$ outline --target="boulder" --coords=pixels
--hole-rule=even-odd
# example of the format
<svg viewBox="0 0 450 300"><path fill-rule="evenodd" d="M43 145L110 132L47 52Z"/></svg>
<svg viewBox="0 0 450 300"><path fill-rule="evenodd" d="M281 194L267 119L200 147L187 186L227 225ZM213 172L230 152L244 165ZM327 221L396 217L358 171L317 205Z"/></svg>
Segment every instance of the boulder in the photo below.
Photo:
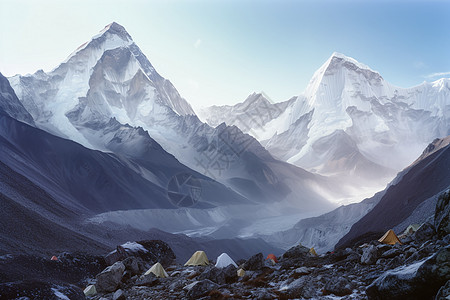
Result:
<svg viewBox="0 0 450 300"><path fill-rule="evenodd" d="M313 284L313 280L307 276L302 276L289 284L286 291L288 296L289 296L289 299L293 298L297 299L298 298L315 298L316 296L316 288Z"/></svg>
<svg viewBox="0 0 450 300"><path fill-rule="evenodd" d="M399 267L384 273L371 284L367 288L366 293L369 299L432 299L438 291L450 278L450 245L438 251L438 252L431 257L409 265Z"/></svg>
<svg viewBox="0 0 450 300"><path fill-rule="evenodd" d="M141 258L137 258L133 256L130 256L123 260L122 262L125 266L126 270L130 271L132 275L137 275L142 273L145 269L144 263Z"/></svg>
<svg viewBox="0 0 450 300"><path fill-rule="evenodd" d="M205 280L198 281L191 285L186 296L190 299L197 299L201 297L206 295L213 290L218 288L220 286L219 285L207 279L203 279Z"/></svg>
<svg viewBox="0 0 450 300"><path fill-rule="evenodd" d="M287 259L300 259L303 257L307 256L309 252L309 250L308 248L301 245L298 245L291 248L283 254L282 258Z"/></svg>
<svg viewBox="0 0 450 300"><path fill-rule="evenodd" d="M230 265L225 268L221 269L224 275L226 285L237 281L238 279L237 269L234 265Z"/></svg>
<svg viewBox="0 0 450 300"><path fill-rule="evenodd" d="M261 253L259 253L251 257L244 263L243 268L245 270L253 270L251 271L261 270L264 264L263 261L263 254Z"/></svg>
<svg viewBox="0 0 450 300"><path fill-rule="evenodd" d="M439 196L438 199L435 210L435 219L434 223L438 237L442 238L450 233L450 191L447 191Z"/></svg>
<svg viewBox="0 0 450 300"><path fill-rule="evenodd" d="M343 296L348 295L352 293L352 287L350 281L343 277L336 277L330 279L325 286L325 294L333 294L337 296Z"/></svg>
<svg viewBox="0 0 450 300"><path fill-rule="evenodd" d="M428 222L422 224L418 229L412 236L413 240L419 244L427 241L432 239L436 232L435 231L434 225Z"/></svg>
<svg viewBox="0 0 450 300"><path fill-rule="evenodd" d="M217 268L214 266L207 268L203 273L198 276L198 280L208 279L220 285L225 284L233 283L233 282L237 281L237 269L232 265L230 265L224 268Z"/></svg>
<svg viewBox="0 0 450 300"><path fill-rule="evenodd" d="M376 263L378 256L378 252L376 247L372 245L369 246L365 248L361 257L361 264L370 265Z"/></svg>
<svg viewBox="0 0 450 300"><path fill-rule="evenodd" d="M435 300L446 300L450 299L450 280L448 280L445 285L441 287L435 297Z"/></svg>
<svg viewBox="0 0 450 300"><path fill-rule="evenodd" d="M117 262L108 267L96 276L97 281L96 286L96 290L99 292L114 292L117 288L122 279L123 274L125 270L125 265L121 262Z"/></svg>
<svg viewBox="0 0 450 300"><path fill-rule="evenodd" d="M311 273L311 271L306 267L301 267L299 268L298 268L294 270L294 274L302 276L300 275L306 275Z"/></svg>
<svg viewBox="0 0 450 300"><path fill-rule="evenodd" d="M151 265L157 262L159 262L164 266L170 265L176 258L174 253L167 243L160 240L142 240L144 241L132 242L128 242L119 246L105 257L105 261L110 265L118 261L123 260L129 257L133 256L141 259L145 262Z"/></svg>

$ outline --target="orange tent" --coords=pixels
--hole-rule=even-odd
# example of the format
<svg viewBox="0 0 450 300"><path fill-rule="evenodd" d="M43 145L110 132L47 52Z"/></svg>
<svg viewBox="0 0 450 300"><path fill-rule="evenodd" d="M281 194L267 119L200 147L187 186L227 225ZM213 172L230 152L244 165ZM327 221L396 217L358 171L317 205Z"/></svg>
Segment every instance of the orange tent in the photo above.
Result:
<svg viewBox="0 0 450 300"><path fill-rule="evenodd" d="M52 256L51 259L51 261L58 261L58 258L56 256Z"/></svg>
<svg viewBox="0 0 450 300"><path fill-rule="evenodd" d="M391 229L387 231L378 241L382 243L393 245L397 243L402 244L392 229Z"/></svg>
<svg viewBox="0 0 450 300"><path fill-rule="evenodd" d="M278 263L278 261L275 255L273 254L269 254L266 259L271 259L274 263Z"/></svg>

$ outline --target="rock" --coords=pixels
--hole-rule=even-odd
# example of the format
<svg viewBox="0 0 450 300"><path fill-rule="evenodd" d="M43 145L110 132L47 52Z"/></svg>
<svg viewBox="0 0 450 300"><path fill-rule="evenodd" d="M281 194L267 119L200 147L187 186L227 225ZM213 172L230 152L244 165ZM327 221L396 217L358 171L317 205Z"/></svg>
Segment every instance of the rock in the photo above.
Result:
<svg viewBox="0 0 450 300"><path fill-rule="evenodd" d="M116 291L113 295L113 300L125 300L126 298L124 293L123 290L120 289Z"/></svg>
<svg viewBox="0 0 450 300"><path fill-rule="evenodd" d="M346 259L349 254L350 253L343 251L345 250L339 249L341 250L337 250L330 254L329 256L332 260L334 262L342 261L342 260Z"/></svg>
<svg viewBox="0 0 450 300"><path fill-rule="evenodd" d="M378 256L376 247L372 245L369 246L365 248L361 257L361 264L369 265L374 264L377 260Z"/></svg>
<svg viewBox="0 0 450 300"><path fill-rule="evenodd" d="M203 296L204 296L213 290L218 288L220 286L219 285L207 279L203 279L205 280L198 281L193 284L190 288L186 296L190 299L197 299Z"/></svg>
<svg viewBox="0 0 450 300"><path fill-rule="evenodd" d="M339 277L339 278L335 277L328 281L325 287L326 294L333 294L337 296L343 296L348 295L352 293L352 289L351 284L348 280L343 277Z"/></svg>
<svg viewBox="0 0 450 300"><path fill-rule="evenodd" d="M311 272L308 268L304 267L299 267L301 268L298 268L294 270L294 274L299 275L306 275L311 273Z"/></svg>
<svg viewBox="0 0 450 300"><path fill-rule="evenodd" d="M446 300L450 299L450 280L448 280L445 285L441 287L436 295L435 300Z"/></svg>
<svg viewBox="0 0 450 300"><path fill-rule="evenodd" d="M160 240L146 240L137 242L142 245L147 251L146 253L141 255L141 257L144 261L148 262L152 265L157 262L161 263L161 265L166 266L171 265L175 261L176 257L174 253L168 244Z"/></svg>
<svg viewBox="0 0 450 300"><path fill-rule="evenodd" d="M198 276L198 280L208 279L212 281L221 285L235 282L238 278L237 273L237 269L232 265L230 265L222 269L214 267L214 266L207 268L203 273Z"/></svg>
<svg viewBox="0 0 450 300"><path fill-rule="evenodd" d="M348 261L360 261L361 257L360 255L355 252L351 253L350 253L345 260Z"/></svg>
<svg viewBox="0 0 450 300"><path fill-rule="evenodd" d="M120 261L126 258L127 257L127 253L125 249L120 245L116 247L116 250L112 251L112 252L105 256L105 261L107 264L108 265L112 265L116 262Z"/></svg>
<svg viewBox="0 0 450 300"><path fill-rule="evenodd" d="M258 253L250 258L244 263L243 268L245 270L252 270L256 271L257 270L261 270L263 266L263 255L262 253Z"/></svg>
<svg viewBox="0 0 450 300"><path fill-rule="evenodd" d="M384 253L384 252L392 249L392 246L390 245L381 243L381 244L376 245L377 249L378 249L378 253Z"/></svg>
<svg viewBox="0 0 450 300"><path fill-rule="evenodd" d="M432 299L438 291L450 278L450 245L438 251L430 258L420 261L410 265L402 266L384 273L371 284L367 288L366 293L369 299Z"/></svg>
<svg viewBox="0 0 450 300"><path fill-rule="evenodd" d="M283 254L282 258L289 259L300 259L303 257L307 256L309 252L309 250L308 248L301 245L298 245L291 248Z"/></svg>
<svg viewBox="0 0 450 300"><path fill-rule="evenodd" d="M392 249L391 249L385 252L380 256L383 258L392 258L401 254L402 254L402 251L398 249L394 248Z"/></svg>
<svg viewBox="0 0 450 300"><path fill-rule="evenodd" d="M151 287L159 283L159 279L152 273L150 273L146 275L142 275L136 282L135 285L140 286L144 286Z"/></svg>
<svg viewBox="0 0 450 300"><path fill-rule="evenodd" d="M422 224L418 229L412 236L413 240L414 240L419 243L422 243L429 240L434 236L436 232L435 231L434 225L431 225L433 224L427 222L427 223Z"/></svg>
<svg viewBox="0 0 450 300"><path fill-rule="evenodd" d="M409 257L410 256L416 252L417 252L417 249L414 247L410 247L404 252L407 257Z"/></svg>
<svg viewBox="0 0 450 300"><path fill-rule="evenodd" d="M395 257L389 261L390 262L386 265L386 269L393 269L398 267L404 264L405 260L400 257L402 256L397 256Z"/></svg>
<svg viewBox="0 0 450 300"><path fill-rule="evenodd" d="M119 246L112 252L105 257L105 261L109 264L112 264L120 260L124 260L129 257L133 256L141 259L145 262L151 265L157 262L159 262L164 266L170 265L176 258L174 253L167 243L160 240L142 240L144 241L133 242L129 242Z"/></svg>
<svg viewBox="0 0 450 300"><path fill-rule="evenodd" d="M83 291L86 296L93 296L97 294L97 292L95 286L96 285L91 285L87 286L84 290L85 291Z"/></svg>
<svg viewBox="0 0 450 300"><path fill-rule="evenodd" d="M295 280L288 285L287 289L287 293L290 299L293 298L314 298L316 295L316 289L313 285L313 281L307 276L303 276Z"/></svg>
<svg viewBox="0 0 450 300"><path fill-rule="evenodd" d="M447 191L439 196L436 204L435 213L435 219L434 223L438 237L442 238L450 233L450 191Z"/></svg>
<svg viewBox="0 0 450 300"><path fill-rule="evenodd" d="M130 271L132 275L137 275L142 273L145 269L143 271L142 268L144 264L142 260L142 259L134 257L135 256L130 256L123 260L122 262L125 266L126 270L128 270Z"/></svg>
<svg viewBox="0 0 450 300"><path fill-rule="evenodd" d="M117 288L122 278L125 267L122 262L117 262L108 267L96 276L97 281L96 288L98 292L114 292Z"/></svg>
<svg viewBox="0 0 450 300"><path fill-rule="evenodd" d="M232 265L226 266L228 267L222 269L223 275L224 273L225 283L228 284L229 284L237 281L238 279L237 268Z"/></svg>

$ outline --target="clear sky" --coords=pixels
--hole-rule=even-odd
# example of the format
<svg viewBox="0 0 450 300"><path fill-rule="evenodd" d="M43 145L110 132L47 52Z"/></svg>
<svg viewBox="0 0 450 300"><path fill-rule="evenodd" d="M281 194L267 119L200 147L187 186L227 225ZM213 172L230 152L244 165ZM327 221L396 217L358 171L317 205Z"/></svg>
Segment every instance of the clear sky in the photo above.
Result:
<svg viewBox="0 0 450 300"><path fill-rule="evenodd" d="M227 0L201 0L196 1L166 0L87 1L41 0L37 1L13 0L0 0L0 72L7 76L17 74L34 73L37 69L52 70L74 50L114 20L124 26L161 75L171 81L179 91L195 108L216 104L231 104L243 101L250 93L263 91L275 102L281 101L303 92L314 72L336 51L352 57L378 71L388 81L400 87L407 87L444 77L450 77L450 1L383 1L322 1L318 0L304 1L273 0L269 1Z"/></svg>

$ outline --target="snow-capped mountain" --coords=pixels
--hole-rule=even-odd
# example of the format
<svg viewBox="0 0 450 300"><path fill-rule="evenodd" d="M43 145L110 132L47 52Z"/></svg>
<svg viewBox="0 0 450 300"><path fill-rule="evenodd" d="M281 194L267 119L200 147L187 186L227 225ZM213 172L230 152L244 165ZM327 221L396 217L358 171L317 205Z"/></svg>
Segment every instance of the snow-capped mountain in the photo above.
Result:
<svg viewBox="0 0 450 300"><path fill-rule="evenodd" d="M274 103L269 100L267 95L263 93L252 93L243 103L239 103L233 106L226 105L224 106L213 106L199 110L198 114L199 118L214 127L224 123L230 126L234 125L238 127L245 133L250 133L256 128L262 128L270 121L280 116L281 113L285 111L288 106L292 104L294 99L279 103Z"/></svg>
<svg viewBox="0 0 450 300"><path fill-rule="evenodd" d="M281 111L269 121L263 113L264 122L253 123L254 115L238 112L235 117L241 121L236 125L257 139L276 157L320 174L346 176L352 178L365 179L369 182L384 177L379 183L384 184L398 171L410 164L420 153L430 140L450 134L450 79L443 79L406 89L393 86L384 80L379 73L349 57L335 52L315 73L304 93L288 101L278 104ZM235 119L230 115L247 101L232 107L213 107L203 110L202 115L205 121L215 123ZM248 112L260 106L258 100L252 105L247 102Z"/></svg>
<svg viewBox="0 0 450 300"><path fill-rule="evenodd" d="M35 125L33 118L24 107L17 97L10 85L7 79L0 73L0 111L11 117L15 119L26 123L33 126Z"/></svg>
<svg viewBox="0 0 450 300"><path fill-rule="evenodd" d="M75 126L65 115L75 108L80 114L79 122L85 122L90 124L114 117L123 124L145 123L156 118L161 119L164 114L176 114L181 115L194 114L192 108L178 93L171 83L159 75L122 26L115 23L111 23L89 41L82 45L61 64L51 72L46 73L41 70L30 76L22 76L18 75L10 78L10 82L19 98L40 127L61 136L65 136L93 149L99 145L93 145L79 132Z"/></svg>
<svg viewBox="0 0 450 300"><path fill-rule="evenodd" d="M302 169L275 159L251 136L243 133L238 127L222 124L214 128L200 121L190 106L178 93L171 83L159 75L122 26L112 23L101 32L71 54L67 60L50 72L39 71L34 74L9 78L20 100L35 120L37 127L64 138L68 138L89 148L113 153L132 160L130 167L149 180L164 187L168 180L167 174L160 174L166 159L162 158L156 172L154 152L148 150L161 145L162 149L174 155L179 162L207 177L214 179L241 195L242 205L248 205L247 200L256 205L278 202L277 206L269 210L261 206L261 217L301 211L316 214L332 209L334 205L328 201L328 197L347 198L345 189L324 177L312 174ZM221 211L217 214L225 217L216 219L211 215L197 222L190 220L195 228L208 224L228 222L230 211ZM113 220L132 222L134 218L124 217L125 213L101 215L101 221ZM161 213L162 219L168 220L178 213L165 210L160 212L146 211L145 214ZM225 205L226 200L219 188L218 201ZM208 183L210 193L219 187ZM236 204L233 199L228 205ZM186 224L185 229L192 229Z"/></svg>

